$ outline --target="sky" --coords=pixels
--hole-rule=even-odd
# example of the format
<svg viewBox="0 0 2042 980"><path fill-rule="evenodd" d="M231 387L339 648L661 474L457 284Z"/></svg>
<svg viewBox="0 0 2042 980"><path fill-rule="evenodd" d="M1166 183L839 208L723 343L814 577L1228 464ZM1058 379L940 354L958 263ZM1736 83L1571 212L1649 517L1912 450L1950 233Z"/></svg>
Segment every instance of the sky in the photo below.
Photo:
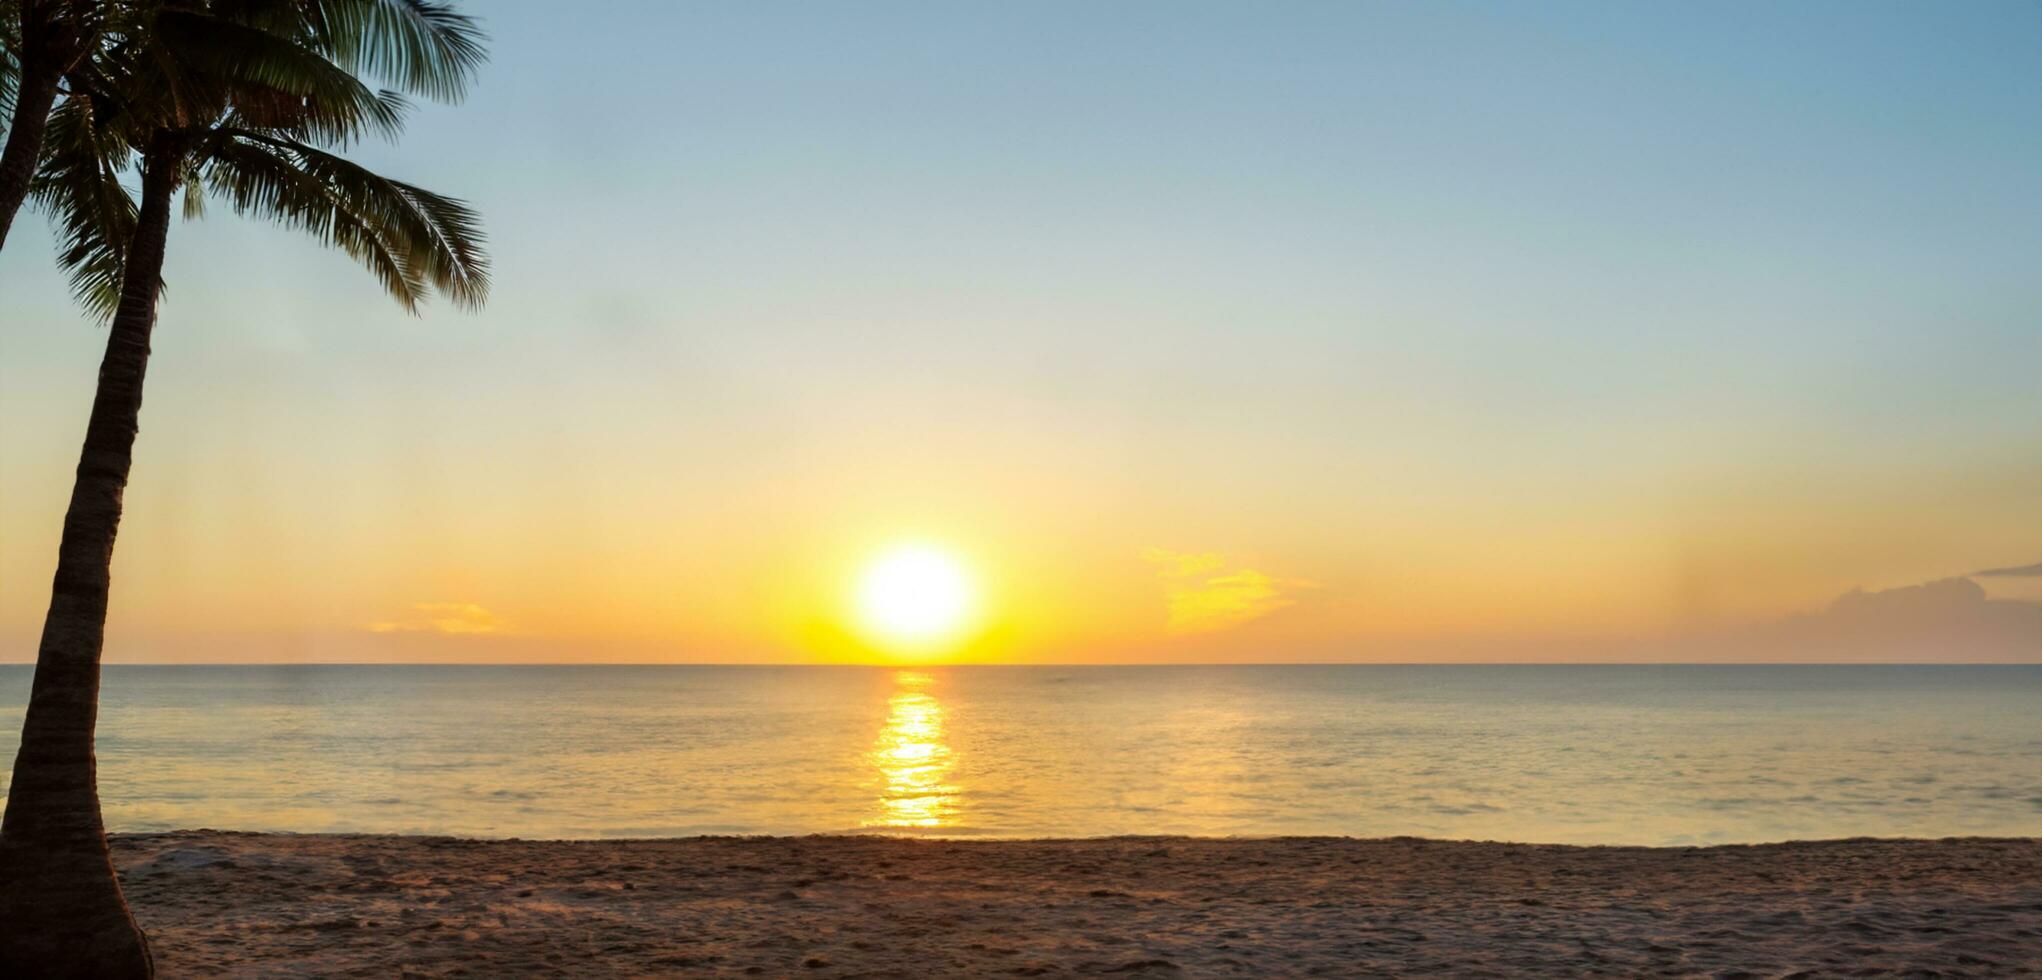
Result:
<svg viewBox="0 0 2042 980"><path fill-rule="evenodd" d="M2027 2L1851 3L740 4L468 2L492 35L492 59L464 105L422 109L399 144L355 147L363 162L477 205L492 241L495 287L484 311L405 314L344 256L221 209L174 227L144 417L115 563L108 661L863 661L902 656L861 636L848 605L862 567L903 541L941 548L969 570L978 614L940 659L1078 662L1603 659L1854 659L1806 640L1827 618L1864 624L1865 594L1958 620L1991 606L1994 636L1889 650L1896 659L2042 659L2041 574L1964 577L2042 560L2042 6ZM104 331L71 305L41 218L21 219L0 266L0 660L31 661Z"/></svg>

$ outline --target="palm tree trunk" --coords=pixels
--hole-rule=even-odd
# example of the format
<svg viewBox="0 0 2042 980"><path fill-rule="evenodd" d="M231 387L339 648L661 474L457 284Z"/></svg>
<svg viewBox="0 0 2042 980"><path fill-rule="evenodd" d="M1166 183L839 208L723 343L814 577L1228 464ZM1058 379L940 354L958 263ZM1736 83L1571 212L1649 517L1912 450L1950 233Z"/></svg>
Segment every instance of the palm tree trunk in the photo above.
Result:
<svg viewBox="0 0 2042 980"><path fill-rule="evenodd" d="M109 858L96 788L94 734L112 555L139 417L171 207L183 157L174 140L164 133L144 156L141 205L133 237L128 245L121 298L112 323L61 541L58 566L0 835L0 976L150 977L154 971L147 945L125 904Z"/></svg>
<svg viewBox="0 0 2042 980"><path fill-rule="evenodd" d="M40 158L45 129L72 46L66 26L53 22L54 3L29 1L22 5L22 45L20 73L4 150L0 150L0 248L4 246L13 219L26 199Z"/></svg>

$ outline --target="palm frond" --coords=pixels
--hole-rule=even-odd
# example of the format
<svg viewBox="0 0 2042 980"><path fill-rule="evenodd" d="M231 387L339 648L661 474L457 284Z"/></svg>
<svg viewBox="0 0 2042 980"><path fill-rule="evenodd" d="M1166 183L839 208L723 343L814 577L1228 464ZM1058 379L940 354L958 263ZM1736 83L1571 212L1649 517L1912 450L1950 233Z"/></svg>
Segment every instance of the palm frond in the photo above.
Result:
<svg viewBox="0 0 2042 980"><path fill-rule="evenodd" d="M281 157L256 144L230 137L211 152L204 174L212 190L240 214L259 214L312 234L350 254L363 264L408 311L415 309L425 290L389 243L378 234L375 226L338 202L328 188Z"/></svg>
<svg viewBox="0 0 2042 980"><path fill-rule="evenodd" d="M488 277L479 219L465 204L374 173L336 155L295 140L250 130L221 131L221 142L209 153L206 171L208 186L239 213L267 217L315 235L360 260L405 308L413 311L428 294L437 290L461 307L478 307L487 295Z"/></svg>
<svg viewBox="0 0 2042 980"><path fill-rule="evenodd" d="M487 58L484 42L488 38L474 19L455 10L451 5L433 0L314 0L310 12L316 34L315 43L341 66L370 75L422 97L443 102L458 101Z"/></svg>
<svg viewBox="0 0 2042 980"><path fill-rule="evenodd" d="M213 121L222 102L257 117L261 126L275 125L287 118L323 142L349 143L367 130L392 139L401 132L406 104L396 93L375 91L319 52L282 35L196 11L169 8L158 16L155 27L163 49L177 64L163 67L166 83L182 82L193 95L191 107L179 106L180 114L200 124Z"/></svg>
<svg viewBox="0 0 2042 980"><path fill-rule="evenodd" d="M369 132L395 136L410 105L396 88L436 97L457 97L483 58L474 22L435 0L132 0L100 0L101 5L125 11L98 40L93 58L72 72L62 120L53 119L50 150L36 184L37 199L56 215L64 237L61 257L81 302L96 314L109 315L118 302L123 253L135 227L136 205L120 179L141 146L181 148L185 217L201 216L213 197L244 215L266 218L310 234L356 258L409 311L437 292L463 308L482 304L490 283L480 220L467 203L371 172L333 152ZM391 88L372 90L356 74L384 76Z"/></svg>
<svg viewBox="0 0 2042 980"><path fill-rule="evenodd" d="M203 218L205 210L205 187L202 176L195 171L187 171L182 188L184 196L182 213L185 220L191 221Z"/></svg>
<svg viewBox="0 0 2042 980"><path fill-rule="evenodd" d="M131 165L132 153L124 141L96 125L90 98L74 97L63 101L52 113L45 136L45 156L31 191L36 202L54 217L59 235L58 262L68 272L72 291L87 312L102 319L110 317L118 305L126 247L135 226L138 207L120 177Z"/></svg>

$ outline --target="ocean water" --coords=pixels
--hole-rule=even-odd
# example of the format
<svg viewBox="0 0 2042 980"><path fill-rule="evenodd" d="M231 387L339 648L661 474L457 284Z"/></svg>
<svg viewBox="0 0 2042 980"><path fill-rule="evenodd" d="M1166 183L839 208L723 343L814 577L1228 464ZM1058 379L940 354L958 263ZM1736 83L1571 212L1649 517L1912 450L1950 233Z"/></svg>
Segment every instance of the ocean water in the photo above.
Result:
<svg viewBox="0 0 2042 980"><path fill-rule="evenodd" d="M99 747L101 787L109 828L132 831L195 827L549 837L838 832L1013 836L1349 834L1589 843L1683 844L1839 837L2042 834L2042 666L1421 666L853 668L849 667L112 666L106 670ZM11 761L30 678L28 666L0 666L0 751Z"/></svg>

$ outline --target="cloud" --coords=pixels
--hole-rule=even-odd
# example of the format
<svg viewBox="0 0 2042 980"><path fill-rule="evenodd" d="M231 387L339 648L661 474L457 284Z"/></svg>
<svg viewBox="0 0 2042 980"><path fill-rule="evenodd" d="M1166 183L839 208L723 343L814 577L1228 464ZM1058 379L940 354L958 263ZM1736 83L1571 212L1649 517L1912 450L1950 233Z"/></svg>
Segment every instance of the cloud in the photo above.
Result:
<svg viewBox="0 0 2042 980"><path fill-rule="evenodd" d="M1719 646L1716 652L1741 659L1754 655L1766 659L1923 662L2035 662L2042 659L2042 603L1990 598L1981 586L1966 576L1877 591L1853 590L1834 600L1826 610L1747 630L1732 643Z"/></svg>
<svg viewBox="0 0 2042 980"><path fill-rule="evenodd" d="M1287 592L1317 587L1312 582L1277 578L1249 567L1226 571L1227 561L1218 553L1181 553L1153 547L1144 553L1145 560L1158 567L1158 574L1166 588L1168 616L1165 629L1172 634L1204 633L1229 628L1260 618L1297 603Z"/></svg>
<svg viewBox="0 0 2042 980"><path fill-rule="evenodd" d="M473 603L429 602L412 604L409 608L411 615L397 620L374 622L363 627L368 631L379 633L401 633L428 632L452 635L498 634L509 631L509 625L486 609Z"/></svg>
<svg viewBox="0 0 2042 980"><path fill-rule="evenodd" d="M1992 569L1973 573L1973 577L2042 577L2042 562L2030 565Z"/></svg>
<svg viewBox="0 0 2042 980"><path fill-rule="evenodd" d="M1938 622L1961 619L1983 607L1988 601L1982 588L1967 578L1950 578L1916 585L1876 591L1854 589L1833 600L1826 615L1832 620L1877 625L1901 625Z"/></svg>

